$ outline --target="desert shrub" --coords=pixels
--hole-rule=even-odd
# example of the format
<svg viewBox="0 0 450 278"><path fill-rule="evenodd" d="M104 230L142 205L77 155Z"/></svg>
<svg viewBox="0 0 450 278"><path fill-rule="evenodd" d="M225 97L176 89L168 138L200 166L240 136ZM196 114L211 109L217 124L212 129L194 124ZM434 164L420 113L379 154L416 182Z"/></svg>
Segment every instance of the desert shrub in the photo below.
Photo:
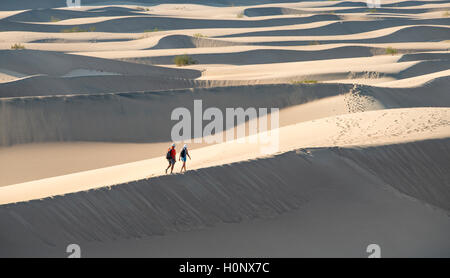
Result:
<svg viewBox="0 0 450 278"><path fill-rule="evenodd" d="M94 32L96 31L96 27L94 26L92 26L87 29L80 28L79 26L77 26L67 29L63 29L59 31L62 33L69 33L86 32Z"/></svg>
<svg viewBox="0 0 450 278"><path fill-rule="evenodd" d="M26 49L24 48L26 47L21 44L17 44L17 43L11 46L12 51L13 50L21 50Z"/></svg>
<svg viewBox="0 0 450 278"><path fill-rule="evenodd" d="M370 9L367 9L366 12L369 13L375 13L378 11L374 8Z"/></svg>
<svg viewBox="0 0 450 278"><path fill-rule="evenodd" d="M450 12L449 11L445 11L443 14L444 17L446 17L450 16Z"/></svg>
<svg viewBox="0 0 450 278"><path fill-rule="evenodd" d="M194 64L198 63L193 58L187 55L179 55L174 58L174 63L178 66L184 66Z"/></svg>
<svg viewBox="0 0 450 278"><path fill-rule="evenodd" d="M386 47L385 53L387 54L394 55L398 53L398 50L394 48L390 47L388 47L387 49Z"/></svg>
<svg viewBox="0 0 450 278"><path fill-rule="evenodd" d="M207 36L200 33L197 33L193 35L194 37L199 38L207 37Z"/></svg>
<svg viewBox="0 0 450 278"><path fill-rule="evenodd" d="M237 14L237 18L243 18L244 16L244 12L242 11Z"/></svg>
<svg viewBox="0 0 450 278"><path fill-rule="evenodd" d="M61 32L64 33L69 33L80 32L84 32L84 30L83 30L79 27L71 27L73 28L66 29L62 29Z"/></svg>
<svg viewBox="0 0 450 278"><path fill-rule="evenodd" d="M315 84L319 82L316 80L302 80L300 81L292 81L292 84Z"/></svg>
<svg viewBox="0 0 450 278"><path fill-rule="evenodd" d="M311 41L310 40L309 45L320 45L320 42L318 41Z"/></svg>
<svg viewBox="0 0 450 278"><path fill-rule="evenodd" d="M156 27L154 29L150 29L144 30L144 33L157 32L160 30Z"/></svg>
<svg viewBox="0 0 450 278"><path fill-rule="evenodd" d="M137 7L134 9L141 11L150 11L150 9L148 8L141 7Z"/></svg>
<svg viewBox="0 0 450 278"><path fill-rule="evenodd" d="M157 32L160 30L156 27L153 29L148 29L143 31L144 34L137 39L144 39L149 37L151 36L147 33Z"/></svg>
<svg viewBox="0 0 450 278"><path fill-rule="evenodd" d="M62 20L53 16L51 16L50 21L53 22L58 22Z"/></svg>

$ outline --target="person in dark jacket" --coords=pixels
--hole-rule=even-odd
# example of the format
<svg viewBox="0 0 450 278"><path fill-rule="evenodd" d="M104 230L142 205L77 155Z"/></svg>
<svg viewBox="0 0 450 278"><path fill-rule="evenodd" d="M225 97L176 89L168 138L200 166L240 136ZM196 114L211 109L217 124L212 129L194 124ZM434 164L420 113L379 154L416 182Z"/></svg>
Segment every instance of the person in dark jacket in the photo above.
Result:
<svg viewBox="0 0 450 278"><path fill-rule="evenodd" d="M180 156L179 160L183 161L183 164L180 172L183 172L183 168L186 173L186 161L188 156L190 160L191 158L188 151L187 146L186 144L185 144L180 154Z"/></svg>

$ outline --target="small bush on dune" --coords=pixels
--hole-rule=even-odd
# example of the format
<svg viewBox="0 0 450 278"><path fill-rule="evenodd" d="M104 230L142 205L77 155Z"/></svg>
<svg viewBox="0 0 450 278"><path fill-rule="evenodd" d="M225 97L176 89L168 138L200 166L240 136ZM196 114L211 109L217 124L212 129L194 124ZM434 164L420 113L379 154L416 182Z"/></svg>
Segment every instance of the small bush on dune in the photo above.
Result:
<svg viewBox="0 0 450 278"><path fill-rule="evenodd" d="M387 54L394 55L398 53L398 50L394 48L390 47L388 47L387 49L386 47L385 53Z"/></svg>
<svg viewBox="0 0 450 278"><path fill-rule="evenodd" d="M73 27L69 29L65 29L61 30L62 33L66 33L81 32L85 32L79 27Z"/></svg>
<svg viewBox="0 0 450 278"><path fill-rule="evenodd" d="M367 9L366 12L369 13L375 13L378 11L374 8L372 9Z"/></svg>
<svg viewBox="0 0 450 278"><path fill-rule="evenodd" d="M445 11L443 14L444 17L446 17L450 16L450 12L449 11Z"/></svg>
<svg viewBox="0 0 450 278"><path fill-rule="evenodd" d="M199 38L207 37L207 36L200 33L197 33L193 35L194 37Z"/></svg>
<svg viewBox="0 0 450 278"><path fill-rule="evenodd" d="M302 80L300 81L294 81L290 82L294 85L299 84L315 84L319 82L316 80Z"/></svg>
<svg viewBox="0 0 450 278"><path fill-rule="evenodd" d="M144 30L144 33L157 32L160 30L156 27L154 29L150 29Z"/></svg>
<svg viewBox="0 0 450 278"><path fill-rule="evenodd" d="M89 27L89 29L83 29L77 26L67 29L63 29L59 32L64 33L69 33L86 32L95 32L96 28L97 27L93 26Z"/></svg>
<svg viewBox="0 0 450 278"><path fill-rule="evenodd" d="M150 37L150 34L147 33L151 33L161 31L156 27L153 29L148 29L143 31L144 34L137 39L144 39Z"/></svg>
<svg viewBox="0 0 450 278"><path fill-rule="evenodd" d="M243 18L244 17L244 13L242 10L241 12L237 14L237 18Z"/></svg>
<svg viewBox="0 0 450 278"><path fill-rule="evenodd" d="M141 11L150 11L150 9L148 8L141 7L137 7L134 9Z"/></svg>
<svg viewBox="0 0 450 278"><path fill-rule="evenodd" d="M318 41L311 41L310 40L309 45L320 45L320 42Z"/></svg>
<svg viewBox="0 0 450 278"><path fill-rule="evenodd" d="M25 46L15 43L17 44L12 45L11 48L13 50L21 50L25 49Z"/></svg>
<svg viewBox="0 0 450 278"><path fill-rule="evenodd" d="M50 21L53 22L58 22L62 20L53 16L51 16Z"/></svg>
<svg viewBox="0 0 450 278"><path fill-rule="evenodd" d="M178 66L184 66L193 64L197 64L197 61L196 61L191 57L187 55L179 55L174 58L174 63Z"/></svg>

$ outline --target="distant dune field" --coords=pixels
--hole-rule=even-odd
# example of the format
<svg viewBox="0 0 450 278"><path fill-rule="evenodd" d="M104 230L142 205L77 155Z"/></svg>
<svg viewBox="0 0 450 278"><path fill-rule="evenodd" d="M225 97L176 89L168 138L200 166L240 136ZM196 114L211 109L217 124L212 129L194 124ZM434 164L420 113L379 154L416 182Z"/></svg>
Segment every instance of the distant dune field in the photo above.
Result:
<svg viewBox="0 0 450 278"><path fill-rule="evenodd" d="M85 257L116 257L367 257L366 248L371 242L382 246L383 257L450 257L450 93L450 2L383 0L380 8L369 8L365 1L188 0L182 1L135 0L129 3L96 0L86 1L78 8L65 7L65 0L18 0L0 2L0 224L0 257L63 257L68 242L81 245ZM244 126L245 134L227 141L176 142L177 153L186 142L193 160L187 160L187 173L180 174L180 162L176 163L174 175L167 175L165 154L173 139L173 110L181 108L195 116L194 101L201 101L203 110L215 108L226 116L218 120L225 127L216 134L220 139ZM279 108L277 149L271 153L262 153L262 144L251 141L265 132L250 134L250 126L261 119L261 114L226 127L227 108ZM195 139L212 139L202 133Z"/></svg>

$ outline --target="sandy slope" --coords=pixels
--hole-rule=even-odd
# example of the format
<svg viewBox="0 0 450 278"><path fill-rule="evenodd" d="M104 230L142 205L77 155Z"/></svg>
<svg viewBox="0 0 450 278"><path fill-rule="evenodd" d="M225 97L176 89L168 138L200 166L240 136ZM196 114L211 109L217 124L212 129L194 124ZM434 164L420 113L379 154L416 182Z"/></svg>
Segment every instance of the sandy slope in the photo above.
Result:
<svg viewBox="0 0 450 278"><path fill-rule="evenodd" d="M449 1L417 1L387 0L376 10L368 9L364 1L290 1L284 3L268 0L229 1L217 0L215 6L203 0L176 5L157 0L137 1L128 5L96 1L79 9L64 8L59 0L35 1L21 0L0 2L0 195L0 256L61 256L68 242L81 243L85 256L365 256L367 243L381 243L384 256L449 256L450 208L449 170L450 144L450 51ZM209 144L190 144L192 160L188 162L188 172L182 175L164 176L166 161L162 156L171 140L171 112L178 106L193 110L193 100L203 100L203 108L216 107L223 111L230 107L280 107L279 145L274 154L268 156L262 148L268 145L237 141ZM187 54L197 63L183 67L174 65L174 57ZM17 43L26 50L10 50Z"/></svg>
<svg viewBox="0 0 450 278"><path fill-rule="evenodd" d="M449 105L450 99L440 88L447 86L448 78L444 78L416 88L408 89L394 89L335 84L246 86L203 89L188 90L153 93L120 94L88 97L82 96L18 99L8 99L1 101L2 131L1 163L5 172L1 185L29 181L34 178L43 178L119 164L161 155L168 143L159 144L155 142L166 142L170 140L170 114L174 107L184 106L189 108L195 99L202 99L207 106L227 107L239 96L240 106L286 107L280 111L280 127L330 116L384 108L432 106L436 107ZM118 142L153 142L157 144L142 144L134 145L135 152L127 149L128 144L101 143L101 141ZM68 143L41 145L17 145L21 143L56 142ZM73 141L100 141L100 143L76 145L69 143ZM45 157L45 162L37 165L34 160L39 157ZM58 163L68 154L73 157L65 163ZM157 119L149 130L147 119ZM133 125L122 125L121 129L116 128L122 123L133 122ZM75 105L86 109L81 112L73 108ZM287 103L280 102L280 96L291 101ZM71 122L71 129L64 127L64 122ZM85 156L90 156L89 163L82 163ZM29 126L27 131L22 130L21 126ZM17 171L22 168L24 173L17 175ZM42 115L42 111L47 111L47 116ZM248 97L242 97L244 92ZM174 97L179 100L174 102ZM12 148L7 145L17 146Z"/></svg>
<svg viewBox="0 0 450 278"><path fill-rule="evenodd" d="M283 152L294 149L312 147L386 144L435 138L443 138L450 137L450 109L444 108L408 108L410 109L385 110L321 119L284 127L279 130L279 151ZM158 157L153 159L78 173L19 184L1 187L0 202L4 204L41 198L106 186L119 184L164 174L164 157ZM238 140L194 150L191 153L193 157L202 158L189 164L191 169L215 166L242 160L253 159L263 155L260 149L266 145L256 144L249 139L242 143Z"/></svg>
<svg viewBox="0 0 450 278"><path fill-rule="evenodd" d="M0 181L0 186L18 183L89 170L122 164L161 156L165 151L169 143L121 143L95 142L55 142L49 143L23 144L5 148L0 148L0 166L2 169L2 178ZM205 144L190 144L190 148L195 149ZM16 175L19 171L22 175Z"/></svg>
<svg viewBox="0 0 450 278"><path fill-rule="evenodd" d="M184 107L192 112L194 99L204 100L204 110L208 107L218 107L224 114L227 107L234 107L237 101L240 107L277 107L281 109L308 102L351 92L381 103L381 105L389 108L430 106L435 107L448 107L450 102L448 94L440 88L447 86L450 78L442 77L418 87L405 89L401 88L390 89L365 86L357 86L341 84L262 85L206 88L153 92L121 93L115 94L14 98L1 99L0 114L1 146L37 142L72 141L142 142L163 142L170 141L170 133L174 123L171 119L171 113L175 108ZM293 118L290 123L301 121L302 118ZM334 109L324 114L326 116L332 115ZM322 111L329 109L325 104ZM344 106L346 102L339 102Z"/></svg>
<svg viewBox="0 0 450 278"><path fill-rule="evenodd" d="M449 176L438 159L449 152L447 139L362 149L317 149L289 152L270 158L189 172L185 175L168 176L131 183L115 187L0 207L0 218L5 225L0 234L4 244L10 251L1 250L1 255L55 256L69 242L77 242L82 246L83 256L178 256L224 256L238 253L248 256L266 255L271 256L363 256L368 242L376 242L382 246L384 256L448 256L450 222L448 216L440 209L431 209L420 203L426 201L444 209L449 203L449 189L440 178L434 180L435 174ZM422 201L405 198L404 194L412 195ZM423 163L430 164L430 168L416 168ZM392 189L391 185L400 186L400 192ZM426 148L426 154L416 154ZM224 222L240 224L219 225ZM404 163L404 159L409 159L410 163ZM329 247L338 249L330 252ZM32 231L23 227L33 227ZM214 238L214 243L207 245Z"/></svg>

